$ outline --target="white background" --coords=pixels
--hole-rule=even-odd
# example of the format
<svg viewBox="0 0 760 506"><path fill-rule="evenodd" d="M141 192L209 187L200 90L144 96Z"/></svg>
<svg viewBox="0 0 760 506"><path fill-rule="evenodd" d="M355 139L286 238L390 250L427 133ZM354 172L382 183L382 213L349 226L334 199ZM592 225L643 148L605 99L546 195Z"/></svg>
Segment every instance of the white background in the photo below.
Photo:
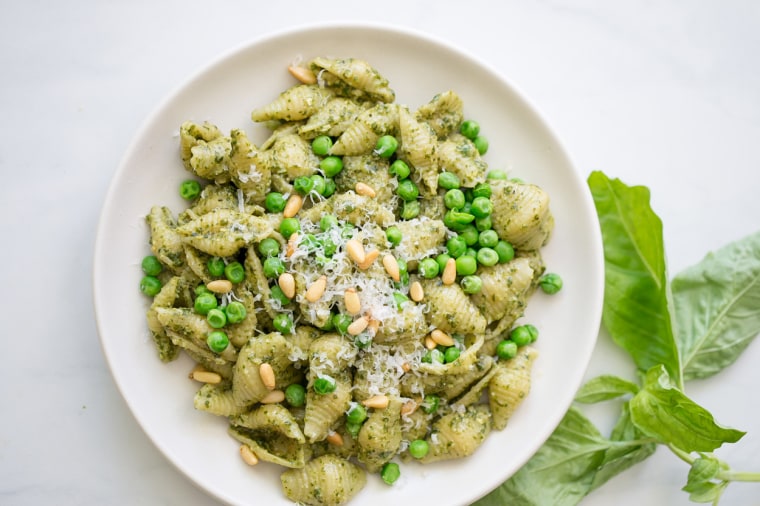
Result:
<svg viewBox="0 0 760 506"><path fill-rule="evenodd" d="M491 64L519 88L552 125L583 174L599 169L630 184L644 184L652 190L652 206L662 219L671 274L695 263L709 251L760 229L760 4L750 1L551 1L529 2L397 1L371 2L137 1L3 2L0 6L0 201L2 211L0 256L3 365L0 369L0 505L62 504L152 504L212 505L216 502L176 471L143 434L115 388L100 348L92 307L91 268L96 224L107 186L134 133L161 99L220 54L260 36L297 25L321 21L356 20L395 24L440 37ZM756 388L760 385L760 344L754 343L732 367L712 379L688 384L687 393L713 412L720 423L748 431L743 441L717 452L739 470L760 471L760 410ZM682 488L688 468L662 448L652 458L616 478L585 500L583 505L689 504ZM588 374L633 374L624 356L602 334ZM731 484L722 505L760 504L760 484ZM604 410L596 410L594 417L606 431L612 420Z"/></svg>

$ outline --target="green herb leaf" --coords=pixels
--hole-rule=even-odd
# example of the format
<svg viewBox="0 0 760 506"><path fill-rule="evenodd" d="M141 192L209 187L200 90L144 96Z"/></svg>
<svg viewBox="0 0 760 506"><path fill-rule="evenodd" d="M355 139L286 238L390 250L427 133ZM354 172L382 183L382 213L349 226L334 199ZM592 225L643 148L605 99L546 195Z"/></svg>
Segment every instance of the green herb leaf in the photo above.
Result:
<svg viewBox="0 0 760 506"><path fill-rule="evenodd" d="M541 506L549 504L560 506L576 505L589 492L598 468L604 461L605 454L611 444L598 431L594 425L576 408L571 408L553 434L524 467L505 483L477 502L472 506Z"/></svg>
<svg viewBox="0 0 760 506"><path fill-rule="evenodd" d="M684 487L684 491L689 492L689 498L692 502L701 503L712 503L717 504L717 501L720 497L727 486L728 482L704 482L695 484L688 490Z"/></svg>
<svg viewBox="0 0 760 506"><path fill-rule="evenodd" d="M707 255L702 261L678 274L671 283L678 332L677 337L685 379L710 377L731 364L760 332L760 233L756 233Z"/></svg>
<svg viewBox="0 0 760 506"><path fill-rule="evenodd" d="M721 471L721 462L717 459L709 457L700 457L694 461L688 474L687 483L683 488L683 490L689 492L693 490L695 485L715 479Z"/></svg>
<svg viewBox="0 0 760 506"><path fill-rule="evenodd" d="M650 443L625 445L613 445L606 453L603 461L596 473L589 492L601 486L610 479L649 457L655 452L657 445L653 442ZM627 401L623 406L622 412L611 434L611 442L631 442L641 439L643 435L639 429L632 423L630 416L630 407Z"/></svg>
<svg viewBox="0 0 760 506"><path fill-rule="evenodd" d="M591 172L588 181L595 204L600 223L603 238L605 259L605 296L602 321L615 342L629 353L640 371L644 372L661 363L680 387L682 380L679 354L674 337L669 300L669 285L667 279L661 220L651 209L649 203L649 189L641 186L629 187L617 179L611 180L601 172Z"/></svg>
<svg viewBox="0 0 760 506"><path fill-rule="evenodd" d="M630 402L632 421L645 435L656 438L666 444L670 444L686 452L711 452L726 442L735 443L746 433L733 429L724 428L717 425L709 412L691 400L673 385L663 365L659 365L647 372L644 387Z"/></svg>
<svg viewBox="0 0 760 506"><path fill-rule="evenodd" d="M618 377L610 375L604 375L592 379L582 386L576 395L575 401L581 403L590 404L612 399L628 394L636 394L639 389L638 385Z"/></svg>

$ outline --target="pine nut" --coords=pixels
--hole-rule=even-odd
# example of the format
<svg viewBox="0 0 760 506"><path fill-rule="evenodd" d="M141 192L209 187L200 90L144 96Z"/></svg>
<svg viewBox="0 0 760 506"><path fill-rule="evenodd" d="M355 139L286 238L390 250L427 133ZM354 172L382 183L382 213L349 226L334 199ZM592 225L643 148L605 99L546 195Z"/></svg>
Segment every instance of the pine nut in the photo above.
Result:
<svg viewBox="0 0 760 506"><path fill-rule="evenodd" d="M288 199L285 207L283 211L283 218L291 218L295 216L300 210L303 204L303 199L298 193L293 193Z"/></svg>
<svg viewBox="0 0 760 506"><path fill-rule="evenodd" d="M401 367L404 372L408 372L411 370L411 366L408 362L404 362Z"/></svg>
<svg viewBox="0 0 760 506"><path fill-rule="evenodd" d="M224 279L219 279L207 283L206 287L212 292L220 294L224 294L229 292L232 290L233 286L232 282L228 280Z"/></svg>
<svg viewBox="0 0 760 506"><path fill-rule="evenodd" d="M380 325L380 320L378 320L370 318L369 321L368 325L367 330L373 338L376 335Z"/></svg>
<svg viewBox="0 0 760 506"><path fill-rule="evenodd" d="M430 335L431 339L440 345L448 347L452 346L456 343L453 338L444 332L439 329L434 329Z"/></svg>
<svg viewBox="0 0 760 506"><path fill-rule="evenodd" d="M342 447L344 444L344 440L341 434L333 431L328 434L326 438L326 441L332 445Z"/></svg>
<svg viewBox="0 0 760 506"><path fill-rule="evenodd" d="M424 344L425 348L429 350L433 350L435 347L436 349L437 343L432 339L433 338L429 335L425 337Z"/></svg>
<svg viewBox="0 0 760 506"><path fill-rule="evenodd" d="M355 186L355 191L357 194L373 198L376 196L376 191L370 186L362 182L357 182Z"/></svg>
<svg viewBox="0 0 760 506"><path fill-rule="evenodd" d="M259 374L263 383L267 389L271 391L275 389L276 383L275 374L273 369L270 364L265 362L259 366Z"/></svg>
<svg viewBox="0 0 760 506"><path fill-rule="evenodd" d="M356 263L360 265L364 262L366 258L366 254L363 246L359 240L355 239L351 239L347 241L345 247L349 257Z"/></svg>
<svg viewBox="0 0 760 506"><path fill-rule="evenodd" d="M327 278L323 275L314 282L307 290L305 294L306 300L310 302L315 302L319 300L322 296L326 290Z"/></svg>
<svg viewBox="0 0 760 506"><path fill-rule="evenodd" d="M264 397L259 401L262 404L270 404L282 402L285 398L285 393L281 390L272 390Z"/></svg>
<svg viewBox="0 0 760 506"><path fill-rule="evenodd" d="M401 415L403 416L407 416L415 412L418 407L418 403L413 400L408 401L402 405L401 410Z"/></svg>
<svg viewBox="0 0 760 506"><path fill-rule="evenodd" d="M379 256L379 250L373 250L366 253L364 262L358 263L359 268L362 270L367 270L372 264Z"/></svg>
<svg viewBox="0 0 760 506"><path fill-rule="evenodd" d="M446 263L441 278L444 285L449 285L453 284L456 280L456 261L454 258L450 258Z"/></svg>
<svg viewBox="0 0 760 506"><path fill-rule="evenodd" d="M288 68L289 73L299 81L304 84L316 84L317 80L313 72L309 69L304 67L291 65Z"/></svg>
<svg viewBox="0 0 760 506"><path fill-rule="evenodd" d="M247 465L252 466L258 464L259 460L255 454L249 446L245 444L240 446L240 454L242 459Z"/></svg>
<svg viewBox="0 0 760 506"><path fill-rule="evenodd" d="M354 288L350 288L345 291L344 300L347 312L352 315L358 314L361 310L361 301L358 294Z"/></svg>
<svg viewBox="0 0 760 506"><path fill-rule="evenodd" d="M411 299L415 302L420 302L424 297L424 291L422 286L419 281L414 281L410 286L409 292Z"/></svg>
<svg viewBox="0 0 760 506"><path fill-rule="evenodd" d="M222 380L221 376L217 373L209 371L201 370L193 371L190 376L193 380L203 383L214 384L219 384Z"/></svg>
<svg viewBox="0 0 760 506"><path fill-rule="evenodd" d="M377 395L369 398L361 402L366 407L374 408L378 409L382 409L386 408L389 404L389 399L386 395L382 395Z"/></svg>
<svg viewBox="0 0 760 506"><path fill-rule="evenodd" d="M393 255L388 254L383 257L382 262L384 267L386 271L389 275L394 281L399 282L400 280L400 269L398 263L396 259Z"/></svg>
<svg viewBox="0 0 760 506"><path fill-rule="evenodd" d="M286 257L290 258L296 251L299 238L299 234L297 232L293 232L289 238L287 244L286 253Z"/></svg>
<svg viewBox="0 0 760 506"><path fill-rule="evenodd" d="M362 316L350 324L347 329L348 333L355 336L359 334L365 330L369 324L369 320L366 316Z"/></svg>
<svg viewBox="0 0 760 506"><path fill-rule="evenodd" d="M278 284L281 289L283 293L287 298L292 299L295 295L296 288L295 284L295 280L292 274L288 273L284 273L279 276Z"/></svg>

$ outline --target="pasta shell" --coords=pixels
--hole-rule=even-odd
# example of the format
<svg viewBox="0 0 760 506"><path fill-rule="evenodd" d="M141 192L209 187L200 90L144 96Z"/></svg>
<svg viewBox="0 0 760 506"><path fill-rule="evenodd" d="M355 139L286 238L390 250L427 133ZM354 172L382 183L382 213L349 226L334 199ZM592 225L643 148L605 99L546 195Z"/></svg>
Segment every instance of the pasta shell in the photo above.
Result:
<svg viewBox="0 0 760 506"><path fill-rule="evenodd" d="M378 104L360 114L338 139L331 149L331 154L341 156L350 155L359 155L374 150L377 141L382 135L391 134L398 128L398 107L391 104Z"/></svg>
<svg viewBox="0 0 760 506"><path fill-rule="evenodd" d="M180 150L181 158L186 169L192 172L192 167L190 163L192 156L192 148L202 142L207 143L223 136L222 132L213 124L205 122L201 125L188 121L182 124L179 131L180 143Z"/></svg>
<svg viewBox="0 0 760 506"><path fill-rule="evenodd" d="M328 454L316 458L307 463L303 468L288 470L281 474L281 480L285 496L290 500L296 503L312 506L338 506L348 503L366 484L366 474L360 467L338 456Z"/></svg>
<svg viewBox="0 0 760 506"><path fill-rule="evenodd" d="M489 404L493 417L494 428L498 430L505 428L509 419L527 396L530 390L531 379L530 375L533 364L539 352L531 347L522 347L514 358L504 362L500 362L496 367L497 371L489 383Z"/></svg>
<svg viewBox="0 0 760 506"><path fill-rule="evenodd" d="M399 124L400 144L399 149L401 157L411 164L414 169L411 178L419 185L421 190L429 195L434 195L438 185L438 143L435 132L426 124L418 121L406 107L399 107Z"/></svg>
<svg viewBox="0 0 760 506"><path fill-rule="evenodd" d="M489 323L509 316L512 321L521 316L527 304L528 297L532 293L534 273L527 258L516 258L509 262L502 264L497 264L491 267L481 267L479 273L482 283L481 291L470 296L472 301L484 315Z"/></svg>
<svg viewBox="0 0 760 506"><path fill-rule="evenodd" d="M402 236L401 242L396 248L396 252L399 257L407 261L420 260L427 257L436 255L442 251L441 245L445 242L447 228L442 221L423 217L400 221L396 225L401 232Z"/></svg>
<svg viewBox="0 0 760 506"><path fill-rule="evenodd" d="M244 247L253 242L257 242L269 236L272 232L269 222L262 218L228 209L219 209L205 214L177 228L177 232L183 241L208 254L223 257L231 256Z"/></svg>
<svg viewBox="0 0 760 506"><path fill-rule="evenodd" d="M326 135L332 137L339 137L368 106L356 102L342 97L332 97L324 107L319 110L309 118L305 125L301 126L298 131L298 133L306 138L314 138L320 135Z"/></svg>
<svg viewBox="0 0 760 506"><path fill-rule="evenodd" d="M501 238L511 243L515 248L529 250L537 249L547 243L554 225L554 219L549 207L549 196L545 191L536 185L504 180L497 180L492 182L492 192L491 199L493 203L492 222L493 228Z"/></svg>
<svg viewBox="0 0 760 506"><path fill-rule="evenodd" d="M479 153L472 141L462 135L456 134L439 144L438 153L438 160L440 169L456 174L461 182L462 186L469 187L473 187L477 184L485 180L487 165L481 158Z"/></svg>
<svg viewBox="0 0 760 506"><path fill-rule="evenodd" d="M146 218L150 231L150 243L152 252L159 260L164 265L176 272L182 269L185 265L185 253L181 234L179 234L175 220L169 208L164 206L153 206Z"/></svg>
<svg viewBox="0 0 760 506"><path fill-rule="evenodd" d="M332 393L324 394L317 394L313 388L313 379L309 382L306 399L306 415L304 429L304 434L310 443L323 440L342 417L350 405L352 383L351 374L347 371L336 371L329 375L336 381L336 388Z"/></svg>
<svg viewBox="0 0 760 506"><path fill-rule="evenodd" d="M458 284L443 285L439 279L433 280L422 280L425 298L429 308L427 319L430 325L447 333L473 334L478 335L484 333L486 326L486 320L469 297Z"/></svg>
<svg viewBox="0 0 760 506"><path fill-rule="evenodd" d="M431 434L428 438L429 450L428 454L419 461L423 463L466 457L474 453L483 442L491 430L490 414L483 409L470 407L463 412L454 412L444 415L433 424Z"/></svg>
<svg viewBox="0 0 760 506"><path fill-rule="evenodd" d="M384 464L392 459L399 449L402 440L401 421L401 407L403 403L398 397L391 397L388 406L384 409L373 409L368 418L363 424L359 432L357 440L358 444L358 460L363 463L370 473L378 472Z"/></svg>
<svg viewBox="0 0 760 506"><path fill-rule="evenodd" d="M389 103L395 101L395 93L389 86L388 80L384 77L366 61L354 58L332 59L317 57L310 64L320 80L319 70L323 69L350 86L366 93L376 99Z"/></svg>
<svg viewBox="0 0 760 506"><path fill-rule="evenodd" d="M272 102L263 107L251 111L251 119L255 122L259 122L272 120L293 121L305 119L314 114L325 105L333 92L317 85L300 84L292 87L282 93Z"/></svg>
<svg viewBox="0 0 760 506"><path fill-rule="evenodd" d="M229 159L229 168L232 180L236 187L242 190L246 197L255 203L262 204L270 186L271 170L267 165L258 163L257 151L249 140L244 131L236 129L231 131L231 151Z"/></svg>
<svg viewBox="0 0 760 506"><path fill-rule="evenodd" d="M233 394L228 386L205 384L196 392L194 399L194 405L195 409L213 414L219 416L234 416L243 413L246 408L237 404Z"/></svg>
<svg viewBox="0 0 760 506"><path fill-rule="evenodd" d="M415 115L418 120L425 123L435 132L439 139L444 139L456 131L463 120L463 103L461 99L455 92L449 90L434 96L431 101L421 107L416 111Z"/></svg>

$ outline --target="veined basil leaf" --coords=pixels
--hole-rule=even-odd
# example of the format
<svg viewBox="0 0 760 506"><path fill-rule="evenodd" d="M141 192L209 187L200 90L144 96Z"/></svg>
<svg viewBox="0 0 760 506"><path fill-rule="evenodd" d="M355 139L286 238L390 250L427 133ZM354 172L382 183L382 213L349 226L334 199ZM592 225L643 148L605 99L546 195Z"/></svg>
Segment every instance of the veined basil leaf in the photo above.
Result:
<svg viewBox="0 0 760 506"><path fill-rule="evenodd" d="M628 394L636 394L639 389L638 385L618 377L610 375L603 375L591 379L581 387L576 395L575 400L577 402L588 404L595 403L616 398Z"/></svg>
<svg viewBox="0 0 760 506"><path fill-rule="evenodd" d="M595 203L603 237L605 261L605 294L603 312L603 322L615 342L630 354L639 370L643 373L658 364L663 364L670 375L680 386L682 382L679 353L676 345L671 319L669 285L667 278L661 219L651 210L649 202L649 190L642 186L629 187L617 179L611 180L601 172L595 171L589 176L588 182Z"/></svg>
<svg viewBox="0 0 760 506"><path fill-rule="evenodd" d="M610 443L601 435L593 424L577 408L571 408L553 434L525 466L503 484L483 498L476 502L473 506L541 506L549 504L559 506L572 506L581 501L589 491L599 465L604 461L605 452L609 449Z"/></svg>
<svg viewBox="0 0 760 506"><path fill-rule="evenodd" d="M713 481L721 471L721 462L715 458L705 457L700 457L694 461L688 475L687 484L681 489L690 494L690 500L694 502L703 503L713 502L720 497L727 484Z"/></svg>
<svg viewBox="0 0 760 506"><path fill-rule="evenodd" d="M746 433L734 429L724 428L716 424L712 415L706 410L694 402L673 385L663 365L658 365L647 372L644 387L630 400L631 420L645 435L656 438L667 444L671 444L686 452L711 452L725 443L735 443Z"/></svg>
<svg viewBox="0 0 760 506"><path fill-rule="evenodd" d="M671 283L677 326L677 336L685 379L710 377L731 364L760 332L760 233L756 233L709 254L699 263L678 274Z"/></svg>
<svg viewBox="0 0 760 506"><path fill-rule="evenodd" d="M621 473L652 455L658 446L654 443L644 443L646 444L613 445L606 453L603 461L596 473L589 492L597 489L613 477ZM630 420L629 402L623 404L623 411L611 434L611 442L617 442L635 441L642 438L642 434Z"/></svg>

